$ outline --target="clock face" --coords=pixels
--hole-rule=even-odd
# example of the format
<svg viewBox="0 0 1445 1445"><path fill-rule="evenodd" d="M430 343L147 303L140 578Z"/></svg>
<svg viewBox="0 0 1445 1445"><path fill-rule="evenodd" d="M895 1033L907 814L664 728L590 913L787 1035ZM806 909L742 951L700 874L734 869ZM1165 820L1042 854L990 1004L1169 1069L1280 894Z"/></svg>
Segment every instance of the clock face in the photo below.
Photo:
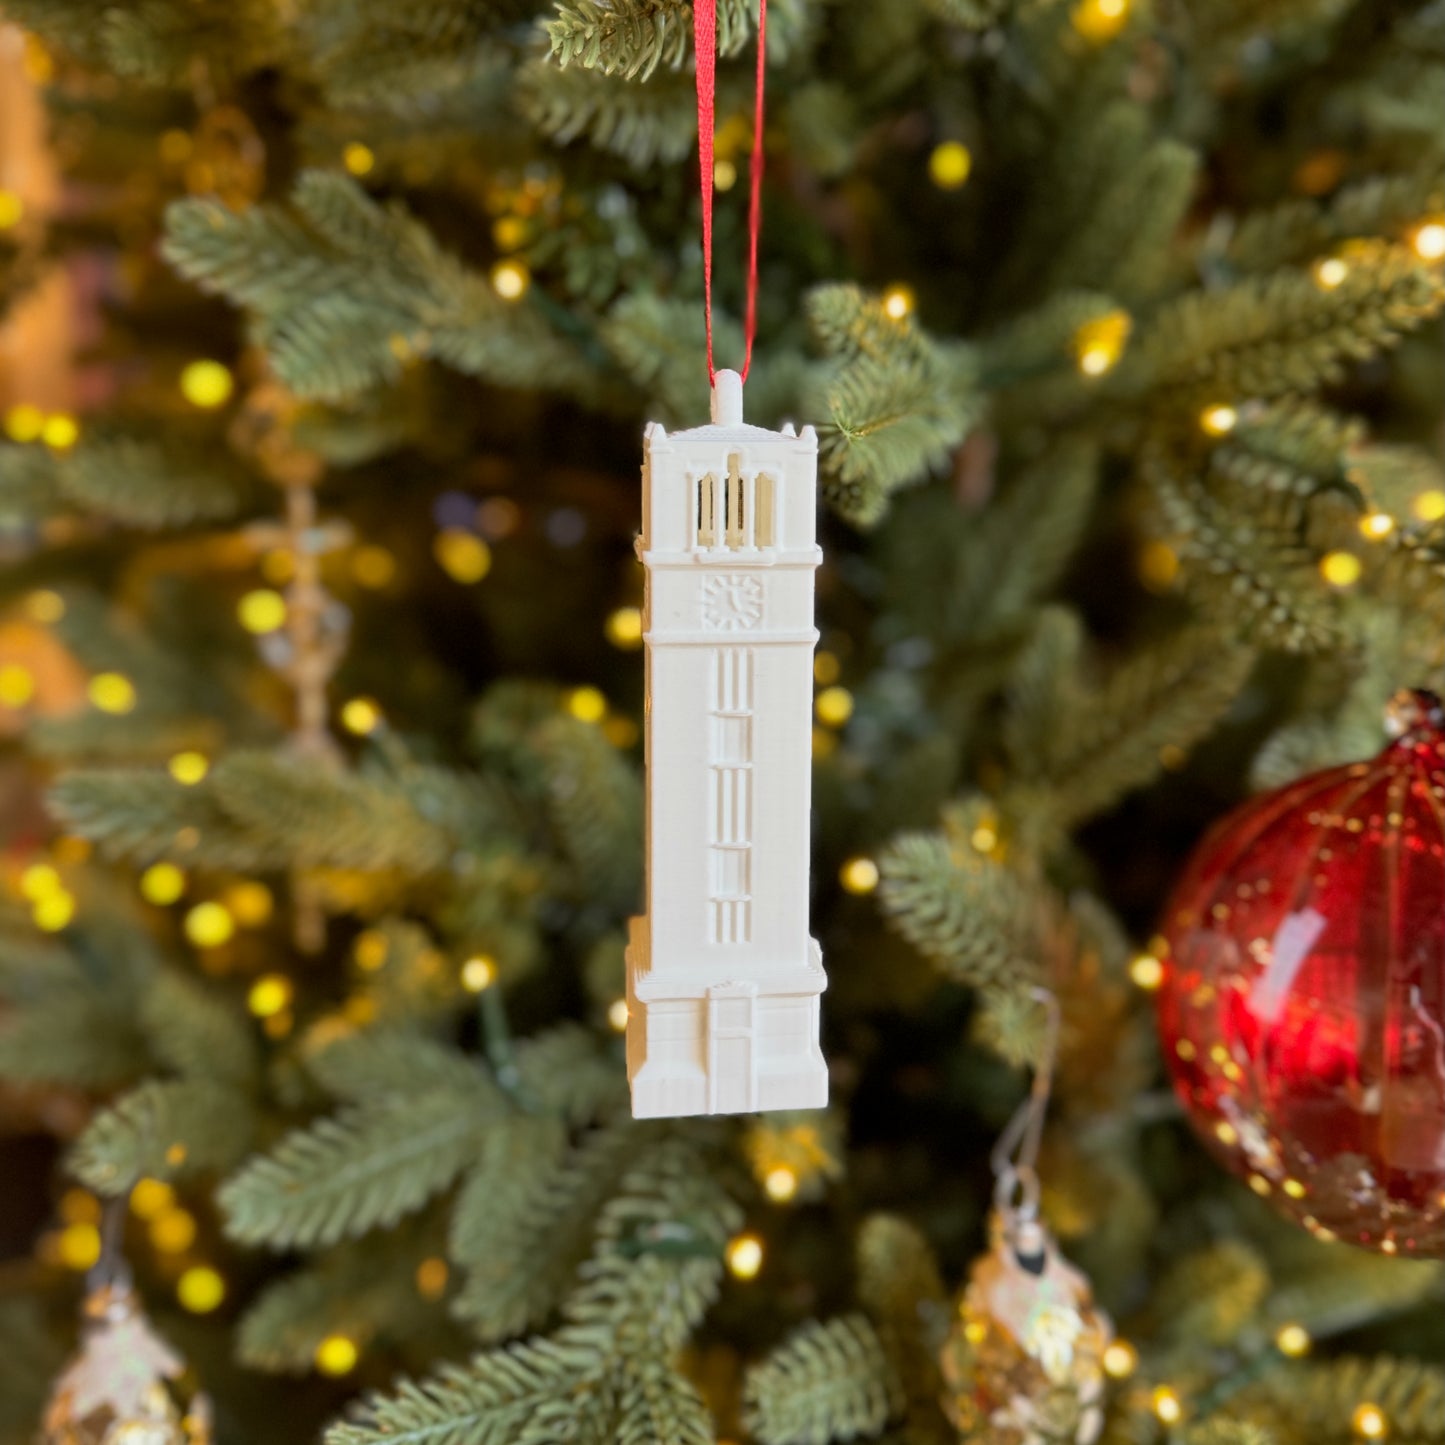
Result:
<svg viewBox="0 0 1445 1445"><path fill-rule="evenodd" d="M756 575L746 574L715 574L704 581L701 596L702 620L705 628L723 631L747 630L758 626L763 616L763 582Z"/></svg>

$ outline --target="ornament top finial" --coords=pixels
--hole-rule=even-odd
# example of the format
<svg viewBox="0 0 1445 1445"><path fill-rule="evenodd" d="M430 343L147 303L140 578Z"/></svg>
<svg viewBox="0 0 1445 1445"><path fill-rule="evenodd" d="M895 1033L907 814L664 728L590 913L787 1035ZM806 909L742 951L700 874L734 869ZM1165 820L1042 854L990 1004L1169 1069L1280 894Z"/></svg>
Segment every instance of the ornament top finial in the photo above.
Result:
<svg viewBox="0 0 1445 1445"><path fill-rule="evenodd" d="M711 404L712 421L715 426L737 426L743 424L743 385L741 376L735 371L728 369L716 371L713 382Z"/></svg>

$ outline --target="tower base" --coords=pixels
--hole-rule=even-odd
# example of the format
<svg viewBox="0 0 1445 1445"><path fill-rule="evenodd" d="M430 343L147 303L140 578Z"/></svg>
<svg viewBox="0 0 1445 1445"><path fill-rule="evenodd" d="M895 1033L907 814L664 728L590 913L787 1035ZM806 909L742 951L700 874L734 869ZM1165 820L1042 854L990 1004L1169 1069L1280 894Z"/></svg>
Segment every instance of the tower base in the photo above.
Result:
<svg viewBox="0 0 1445 1445"><path fill-rule="evenodd" d="M824 1107L828 1096L828 1072L819 1047L819 997L826 985L818 943L810 939L807 962L744 977L719 978L715 969L670 968L663 978L650 968L644 919L633 919L627 957L629 1011L627 1050L633 1114L636 1119Z"/></svg>

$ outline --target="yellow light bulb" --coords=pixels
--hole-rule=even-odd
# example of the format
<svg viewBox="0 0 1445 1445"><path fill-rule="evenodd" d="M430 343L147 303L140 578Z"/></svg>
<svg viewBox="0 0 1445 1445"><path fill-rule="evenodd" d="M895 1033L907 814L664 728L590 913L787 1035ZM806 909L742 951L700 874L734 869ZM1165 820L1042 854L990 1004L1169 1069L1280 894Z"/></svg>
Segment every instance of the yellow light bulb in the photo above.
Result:
<svg viewBox="0 0 1445 1445"><path fill-rule="evenodd" d="M33 902L37 902L49 896L64 891L63 881L58 871L49 863L35 863L25 868L19 877L19 888L22 896Z"/></svg>
<svg viewBox="0 0 1445 1445"><path fill-rule="evenodd" d="M359 934L354 942L353 955L358 969L364 972L376 972L385 966L389 951L389 945L386 935L378 930L368 929Z"/></svg>
<svg viewBox="0 0 1445 1445"><path fill-rule="evenodd" d="M244 594L237 606L237 614L242 626L249 632L259 635L273 632L284 626L287 616L287 605L283 595L271 589L257 589Z"/></svg>
<svg viewBox="0 0 1445 1445"><path fill-rule="evenodd" d="M84 1223L99 1224L102 1217L102 1209L98 1198L87 1190L81 1189L70 1189L63 1194L59 1203L59 1214L66 1223Z"/></svg>
<svg viewBox="0 0 1445 1445"><path fill-rule="evenodd" d="M226 908L218 902L208 901L197 904L186 913L183 926L187 938L197 947L218 947L229 941L234 935L234 921Z"/></svg>
<svg viewBox="0 0 1445 1445"><path fill-rule="evenodd" d="M854 700L851 693L842 686L836 685L825 688L819 693L815 701L815 710L819 721L829 727L842 727L850 718L854 710Z"/></svg>
<svg viewBox="0 0 1445 1445"><path fill-rule="evenodd" d="M1285 1179L1282 1186L1284 1193L1291 1198L1297 1200L1304 1198L1308 1194L1307 1186L1297 1178L1290 1177Z"/></svg>
<svg viewBox="0 0 1445 1445"><path fill-rule="evenodd" d="M819 651L814 658L813 667L814 679L820 685L825 686L830 685L837 681L841 673L841 665L837 656L829 651Z"/></svg>
<svg viewBox="0 0 1445 1445"><path fill-rule="evenodd" d="M909 286L899 284L888 288L883 294L881 303L884 314L892 320L900 322L907 318L915 310L916 300L914 292Z"/></svg>
<svg viewBox="0 0 1445 1445"><path fill-rule="evenodd" d="M228 886L223 895L224 903L240 926L254 928L261 927L270 920L274 911L274 899L269 887L257 880L241 880Z"/></svg>
<svg viewBox="0 0 1445 1445"><path fill-rule="evenodd" d="M483 579L491 569L492 553L486 542L471 532L458 528L446 528L437 535L433 545L434 555L445 572L458 583L473 584Z"/></svg>
<svg viewBox="0 0 1445 1445"><path fill-rule="evenodd" d="M763 1180L763 1188L768 1197L775 1202L783 1203L791 1200L796 1196L799 1185L798 1177L794 1170L786 1166L778 1166L768 1171Z"/></svg>
<svg viewBox="0 0 1445 1445"><path fill-rule="evenodd" d="M1205 432L1216 437L1225 435L1234 429L1238 421L1238 412L1233 406L1221 404L1208 407L1200 414L1200 425Z"/></svg>
<svg viewBox="0 0 1445 1445"><path fill-rule="evenodd" d="M1411 238L1411 245L1420 259L1430 262L1445 259L1445 221L1432 221L1421 224L1416 228Z"/></svg>
<svg viewBox="0 0 1445 1445"><path fill-rule="evenodd" d="M186 885L186 876L180 868L168 862L159 862L147 868L141 875L139 882L140 892L146 900L160 907L175 903L184 893Z"/></svg>
<svg viewBox="0 0 1445 1445"><path fill-rule="evenodd" d="M1389 535L1395 529L1395 520L1388 513L1374 512L1360 518L1359 529L1362 535L1371 540L1379 540Z"/></svg>
<svg viewBox="0 0 1445 1445"><path fill-rule="evenodd" d="M634 650L641 646L643 633L642 614L638 608L629 606L616 609L608 616L605 626L606 637L613 645L622 650Z"/></svg>
<svg viewBox="0 0 1445 1445"><path fill-rule="evenodd" d="M1132 982L1138 987L1146 991L1156 991L1164 980L1164 967L1160 959L1150 953L1145 952L1135 956L1130 965L1129 971Z"/></svg>
<svg viewBox="0 0 1445 1445"><path fill-rule="evenodd" d="M171 165L182 165L190 156L193 150L193 142L189 132L179 128L172 128L163 132L159 139L158 148L162 160Z"/></svg>
<svg viewBox="0 0 1445 1445"><path fill-rule="evenodd" d="M839 876L842 887L849 893L860 896L871 893L877 887L880 876L877 864L870 857L858 856L847 860L841 867Z"/></svg>
<svg viewBox="0 0 1445 1445"><path fill-rule="evenodd" d="M1361 561L1352 553L1340 549L1328 553L1320 560L1319 570L1325 581L1334 587L1342 589L1352 586L1359 580L1362 570Z"/></svg>
<svg viewBox="0 0 1445 1445"><path fill-rule="evenodd" d="M173 1206L175 1201L175 1192L171 1185L153 1178L142 1177L132 1189L129 1202L131 1211L140 1219L149 1221L154 1219Z"/></svg>
<svg viewBox="0 0 1445 1445"><path fill-rule="evenodd" d="M177 1282L176 1289L177 1298L182 1307L193 1314L208 1314L218 1308L226 1297L226 1285L220 1274L211 1267L197 1265L184 1271Z"/></svg>
<svg viewBox="0 0 1445 1445"><path fill-rule="evenodd" d="M528 223L525 218L517 215L505 215L494 221L492 229L493 239L498 248L504 251L516 250L524 244L528 235Z"/></svg>
<svg viewBox="0 0 1445 1445"><path fill-rule="evenodd" d="M32 919L38 929L45 932L59 932L68 926L73 919L76 909L75 900L67 891L56 891L41 898L34 903L32 910Z"/></svg>
<svg viewBox="0 0 1445 1445"><path fill-rule="evenodd" d="M719 158L714 161L714 186L717 191L724 192L731 190L736 183L738 176L737 166L730 159Z"/></svg>
<svg viewBox="0 0 1445 1445"><path fill-rule="evenodd" d="M422 1261L416 1270L415 1281L418 1293L426 1300L433 1301L441 1298L446 1290L449 1279L449 1266L444 1258L433 1256Z"/></svg>
<svg viewBox="0 0 1445 1445"><path fill-rule="evenodd" d="M946 141L936 146L929 157L929 174L934 184L941 189L954 190L963 186L972 170L972 157L968 148L959 141Z"/></svg>
<svg viewBox="0 0 1445 1445"><path fill-rule="evenodd" d="M1087 376L1095 377L1105 374L1115 366L1122 355L1132 330L1132 320L1128 313L1116 309L1086 322L1076 330L1073 340L1074 352L1079 370Z"/></svg>
<svg viewBox="0 0 1445 1445"><path fill-rule="evenodd" d="M359 1359L359 1350L356 1342L344 1335L335 1334L326 1337L316 1347L314 1359L318 1371L332 1377L344 1376L354 1369Z"/></svg>
<svg viewBox="0 0 1445 1445"><path fill-rule="evenodd" d="M1354 1432L1360 1437L1370 1440L1382 1440L1388 1433L1388 1422L1384 1413L1377 1405L1368 1402L1360 1404L1352 1414L1351 1425Z"/></svg>
<svg viewBox="0 0 1445 1445"><path fill-rule="evenodd" d="M199 752L187 750L177 753L170 758L167 769L177 782L187 786L195 785L205 778L209 770L209 760Z"/></svg>
<svg viewBox="0 0 1445 1445"><path fill-rule="evenodd" d="M1183 1418L1183 1406L1177 1394L1167 1386L1159 1386L1152 1392L1151 1403L1155 1414L1164 1424L1175 1424Z"/></svg>
<svg viewBox="0 0 1445 1445"><path fill-rule="evenodd" d="M350 558L350 570L358 585L374 590L386 587L394 578L396 571L396 561L392 553L382 546L369 544L357 548Z"/></svg>
<svg viewBox="0 0 1445 1445"><path fill-rule="evenodd" d="M213 409L224 405L232 396L234 389L234 379L229 369L221 362L211 359L198 359L187 364L181 372L179 383L182 394L187 401L198 408Z"/></svg>
<svg viewBox="0 0 1445 1445"><path fill-rule="evenodd" d="M46 419L41 431L41 439L46 446L53 450L64 451L74 446L80 435L79 425L73 417L65 413L56 413Z"/></svg>
<svg viewBox="0 0 1445 1445"><path fill-rule="evenodd" d="M1418 520L1429 523L1445 518L1445 490L1437 489L1428 489L1418 494L1413 500L1411 506L1412 513Z"/></svg>
<svg viewBox="0 0 1445 1445"><path fill-rule="evenodd" d="M33 699L35 691L35 681L33 675L24 667L18 664L7 664L0 667L0 704L13 710L23 707Z"/></svg>
<svg viewBox="0 0 1445 1445"><path fill-rule="evenodd" d="M573 717L583 722L594 723L601 721L608 711L606 696L597 688L584 685L571 690L566 696L565 705L567 712Z"/></svg>
<svg viewBox="0 0 1445 1445"><path fill-rule="evenodd" d="M138 702L134 684L125 675L114 672L102 672L92 677L88 685L88 695L93 705L102 712L114 715L123 715L132 711Z"/></svg>
<svg viewBox="0 0 1445 1445"><path fill-rule="evenodd" d="M603 735L609 743L620 750L626 750L635 744L640 734L637 725L632 719L618 715L611 715L602 724Z"/></svg>
<svg viewBox="0 0 1445 1445"><path fill-rule="evenodd" d="M10 440L19 443L30 443L39 439L45 423L45 414L37 407L27 403L20 403L8 409L5 415L4 423L5 431Z"/></svg>
<svg viewBox="0 0 1445 1445"><path fill-rule="evenodd" d="M183 1254L192 1247L197 1235L197 1221L186 1209L176 1207L167 1209L157 1215L150 1223L148 1232L151 1244L160 1254Z"/></svg>
<svg viewBox="0 0 1445 1445"><path fill-rule="evenodd" d="M499 297L508 301L516 301L522 297L530 285L530 272L522 262L513 259L498 262L493 267L490 274L493 288Z"/></svg>
<svg viewBox="0 0 1445 1445"><path fill-rule="evenodd" d="M751 1280L760 1272L764 1257L764 1249L762 1241L757 1235L749 1233L734 1237L728 1244L725 1251L725 1262L730 1273L740 1280Z"/></svg>
<svg viewBox="0 0 1445 1445"><path fill-rule="evenodd" d="M996 827L992 823L984 822L975 827L970 834L970 845L977 852L984 854L992 853L999 843L999 835Z"/></svg>
<svg viewBox="0 0 1445 1445"><path fill-rule="evenodd" d="M1071 13L1071 23L1076 32L1091 43L1102 44L1119 34L1127 22L1129 9L1128 0L1080 0Z"/></svg>
<svg viewBox="0 0 1445 1445"><path fill-rule="evenodd" d="M1280 1352L1290 1358L1298 1358L1307 1354L1312 1346L1312 1340L1307 1330L1296 1322L1284 1326L1276 1333L1275 1344Z"/></svg>
<svg viewBox="0 0 1445 1445"><path fill-rule="evenodd" d="M292 1002L294 991L291 981L284 975L272 972L259 978L252 984L247 997L248 1010L257 1018L270 1018L284 1012Z"/></svg>
<svg viewBox="0 0 1445 1445"><path fill-rule="evenodd" d="M1349 275L1350 268L1347 262L1339 257L1329 257L1317 263L1313 272L1316 283L1323 289L1332 290L1341 285Z"/></svg>
<svg viewBox="0 0 1445 1445"><path fill-rule="evenodd" d="M1130 1377L1138 1366L1138 1352L1127 1340L1119 1339L1111 1343L1105 1350L1102 1361L1104 1370L1111 1378L1121 1380Z"/></svg>
<svg viewBox="0 0 1445 1445"><path fill-rule="evenodd" d="M365 736L374 732L381 724L383 720L382 712L374 700L364 697L356 697L347 701L340 710L340 719L343 727L354 735Z"/></svg>
<svg viewBox="0 0 1445 1445"><path fill-rule="evenodd" d="M25 597L24 608L27 616L33 621L44 624L54 623L64 618L66 610L64 599L57 592L41 589L30 593Z"/></svg>
<svg viewBox="0 0 1445 1445"><path fill-rule="evenodd" d="M459 975L463 986L468 992L479 994L491 986L495 981L498 974L497 965L493 959L485 955L477 955L466 959L461 966Z"/></svg>
<svg viewBox="0 0 1445 1445"><path fill-rule="evenodd" d="M84 1272L94 1267L101 1255L101 1235L95 1224L79 1222L67 1226L60 1234L58 1240L58 1257L65 1267L77 1272Z"/></svg>
<svg viewBox="0 0 1445 1445"><path fill-rule="evenodd" d="M352 176L361 177L371 172L375 164L375 156L370 148L359 142L352 142L343 147L342 158L344 167Z"/></svg>
<svg viewBox="0 0 1445 1445"><path fill-rule="evenodd" d="M627 1000L623 997L614 1000L608 1005L607 1016L609 1026L619 1033L625 1033L630 1016Z"/></svg>
<svg viewBox="0 0 1445 1445"><path fill-rule="evenodd" d="M12 191L0 189L0 230L10 229L17 225L23 217L25 208L21 198Z"/></svg>
<svg viewBox="0 0 1445 1445"><path fill-rule="evenodd" d="M838 740L831 732L821 727L812 728L811 751L813 759L826 759L835 751L838 745Z"/></svg>

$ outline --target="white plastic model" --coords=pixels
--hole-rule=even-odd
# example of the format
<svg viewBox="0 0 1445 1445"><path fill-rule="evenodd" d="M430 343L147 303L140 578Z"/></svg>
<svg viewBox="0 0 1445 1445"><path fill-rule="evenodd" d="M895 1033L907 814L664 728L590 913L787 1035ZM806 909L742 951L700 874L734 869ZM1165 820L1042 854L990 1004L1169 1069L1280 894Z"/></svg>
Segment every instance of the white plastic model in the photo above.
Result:
<svg viewBox="0 0 1445 1445"><path fill-rule="evenodd" d="M822 555L816 541L816 436L812 428L774 432L742 423L742 380L724 369L713 383L713 424L669 435L655 422L646 429L643 475L643 532L636 549L646 570L647 913L632 920L628 950L628 1068L635 1118L823 1106L827 1098L827 1069L819 1047L819 997L826 985L820 950L808 927L814 574Z"/></svg>

